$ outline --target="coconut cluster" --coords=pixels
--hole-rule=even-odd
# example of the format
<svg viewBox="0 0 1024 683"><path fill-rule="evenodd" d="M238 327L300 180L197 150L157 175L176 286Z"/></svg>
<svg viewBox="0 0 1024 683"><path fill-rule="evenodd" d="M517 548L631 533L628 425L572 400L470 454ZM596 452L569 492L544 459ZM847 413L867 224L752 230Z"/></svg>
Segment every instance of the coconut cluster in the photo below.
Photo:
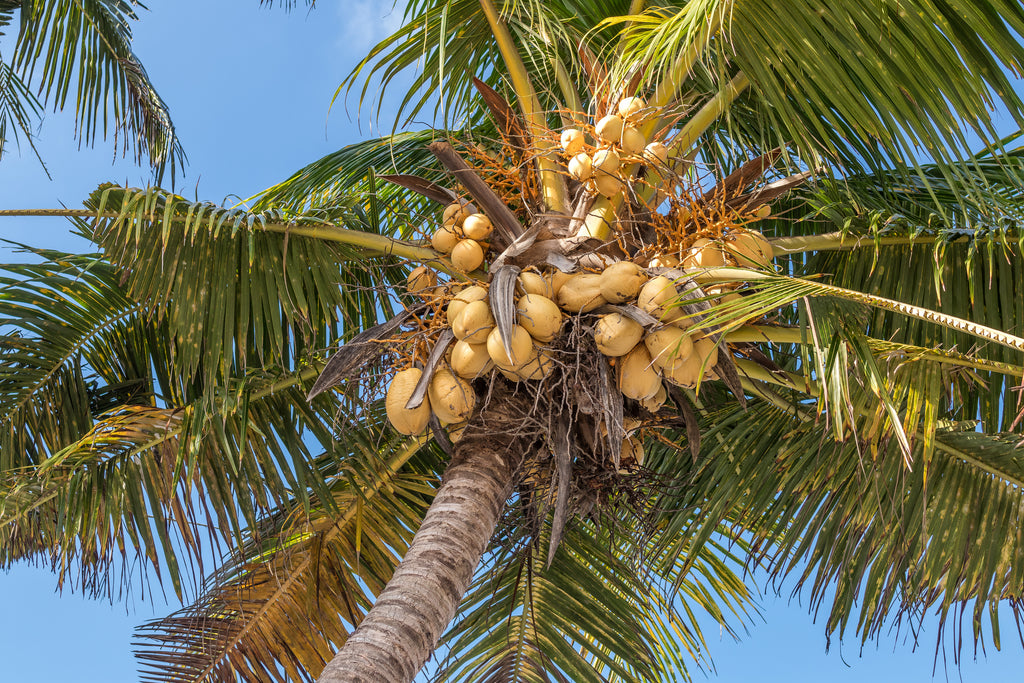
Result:
<svg viewBox="0 0 1024 683"><path fill-rule="evenodd" d="M575 128L569 128L561 132L560 143L567 160L567 170L570 176L587 187L592 193L610 197L623 191L628 181L627 175L623 172L627 164L637 161L664 166L668 160L668 149L660 141L648 142L640 128L646 111L646 104L641 97L626 97L619 102L615 112L602 117L592 126L585 126L586 131Z"/></svg>
<svg viewBox="0 0 1024 683"><path fill-rule="evenodd" d="M489 246L487 241L493 229L490 219L484 213L473 213L467 202L455 202L446 207L442 216L442 226L431 236L431 244L436 251L450 256L453 265L459 272L468 273L479 268L484 262Z"/></svg>

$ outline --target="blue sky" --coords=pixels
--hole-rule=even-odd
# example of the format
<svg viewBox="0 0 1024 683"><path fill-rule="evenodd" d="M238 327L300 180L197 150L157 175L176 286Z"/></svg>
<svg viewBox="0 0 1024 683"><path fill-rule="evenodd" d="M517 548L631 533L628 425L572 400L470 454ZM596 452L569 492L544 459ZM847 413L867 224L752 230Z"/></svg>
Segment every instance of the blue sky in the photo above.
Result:
<svg viewBox="0 0 1024 683"><path fill-rule="evenodd" d="M257 0L208 1L153 2L136 27L136 49L170 109L190 161L179 192L218 202L231 195L246 197L282 179L305 164L348 143L371 136L370 115L364 113L361 128L354 115L359 101L338 102L328 117L331 98L339 82L368 48L397 27L401 12L370 0L322 1L315 12L259 9ZM56 595L54 576L44 570L20 565L0 577L0 600L5 618L0 621L0 682L73 679L81 683L135 680L135 664L129 651L133 626L171 611L172 605L136 601L130 605L91 601L68 590ZM916 653L908 643L890 637L861 651L858 642L834 643L827 655L824 631L784 586L784 598L763 598L765 622L754 626L738 645L708 632L719 675L708 680L809 681L932 681L936 623L927 621ZM147 174L121 159L112 164L112 144L99 143L95 149L80 149L73 140L74 120L68 116L48 114L38 145L54 179L49 181L30 152L18 157L16 149L0 165L0 208L80 207L82 199L102 181L146 185ZM1004 649L974 663L969 647L962 670L949 669L948 681L1018 680L1024 667L1024 653L1009 622L1004 626ZM88 247L70 239L62 220L0 219L0 237L49 248L72 250ZM948 680L941 653L934 681ZM18 258L4 250L1 259Z"/></svg>

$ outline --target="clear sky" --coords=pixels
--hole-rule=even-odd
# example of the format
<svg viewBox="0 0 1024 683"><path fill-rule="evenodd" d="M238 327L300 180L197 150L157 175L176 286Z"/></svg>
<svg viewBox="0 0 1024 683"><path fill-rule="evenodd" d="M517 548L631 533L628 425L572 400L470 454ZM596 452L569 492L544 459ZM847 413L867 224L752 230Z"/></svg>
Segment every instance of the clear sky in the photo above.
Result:
<svg viewBox="0 0 1024 683"><path fill-rule="evenodd" d="M358 101L339 102L328 117L329 102L339 82L370 46L398 26L401 11L390 11L390 3L367 0L322 0L315 12L259 9L257 0L204 1L153 1L136 27L136 49L171 112L190 162L179 192L218 202L231 195L246 197L282 179L305 164L344 145L371 136L369 113L363 113L361 130L354 116ZM894 636L861 650L858 642L834 643L827 654L822 620L815 624L806 607L789 598L764 597L764 619L737 644L708 632L718 673L708 680L806 681L1020 681L1024 658L1015 627L1004 624L1004 649L975 661L969 647L961 670L943 668L941 653L933 680L935 622L927 622L917 651ZM130 644L133 626L168 613L175 606L136 602L130 605L91 601L69 591L56 595L54 576L43 569L21 565L0 576L0 682L71 680L82 683L136 680ZM99 143L95 149L79 149L73 141L74 119L49 113L38 144L54 180L49 181L30 152L19 155L14 147L0 165L0 208L79 207L88 193L105 180L144 186L149 174L122 160L112 164L112 144ZM73 250L89 246L70 240L63 220L0 219L0 237L49 248ZM0 259L8 261L19 257L0 249Z"/></svg>

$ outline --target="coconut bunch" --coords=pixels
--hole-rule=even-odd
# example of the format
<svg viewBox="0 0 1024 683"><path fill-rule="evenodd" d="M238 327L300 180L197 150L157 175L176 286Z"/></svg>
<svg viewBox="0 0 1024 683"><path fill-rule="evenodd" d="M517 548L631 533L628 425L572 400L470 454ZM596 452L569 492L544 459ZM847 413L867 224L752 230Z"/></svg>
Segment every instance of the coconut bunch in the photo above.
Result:
<svg viewBox="0 0 1024 683"><path fill-rule="evenodd" d="M494 229L490 220L485 214L473 211L469 202L458 201L446 206L442 216L442 225L430 238L431 244L436 251L449 256L453 267L460 272L469 273L481 267L490 246L487 240Z"/></svg>
<svg viewBox="0 0 1024 683"><path fill-rule="evenodd" d="M566 168L568 175L586 187L588 191L594 194L610 197L623 192L630 178L624 172L626 165L633 162L643 162L663 167L668 161L668 148L660 141L648 142L639 127L648 111L641 97L628 97L619 101L616 111L601 118L592 125L584 125L579 128L567 128L560 133L560 145L566 159Z"/></svg>

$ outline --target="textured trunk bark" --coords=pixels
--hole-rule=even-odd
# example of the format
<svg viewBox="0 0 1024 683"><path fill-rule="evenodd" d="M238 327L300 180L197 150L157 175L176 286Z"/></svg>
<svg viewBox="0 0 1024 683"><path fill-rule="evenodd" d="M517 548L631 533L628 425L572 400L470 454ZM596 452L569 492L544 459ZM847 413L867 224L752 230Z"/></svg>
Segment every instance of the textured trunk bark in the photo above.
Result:
<svg viewBox="0 0 1024 683"><path fill-rule="evenodd" d="M520 445L510 413L508 404L492 397L491 407L471 424L456 450L456 455L405 557L365 618L321 674L317 683L410 683L434 649L472 579L475 570L490 539L512 487L513 474L521 458Z"/></svg>

